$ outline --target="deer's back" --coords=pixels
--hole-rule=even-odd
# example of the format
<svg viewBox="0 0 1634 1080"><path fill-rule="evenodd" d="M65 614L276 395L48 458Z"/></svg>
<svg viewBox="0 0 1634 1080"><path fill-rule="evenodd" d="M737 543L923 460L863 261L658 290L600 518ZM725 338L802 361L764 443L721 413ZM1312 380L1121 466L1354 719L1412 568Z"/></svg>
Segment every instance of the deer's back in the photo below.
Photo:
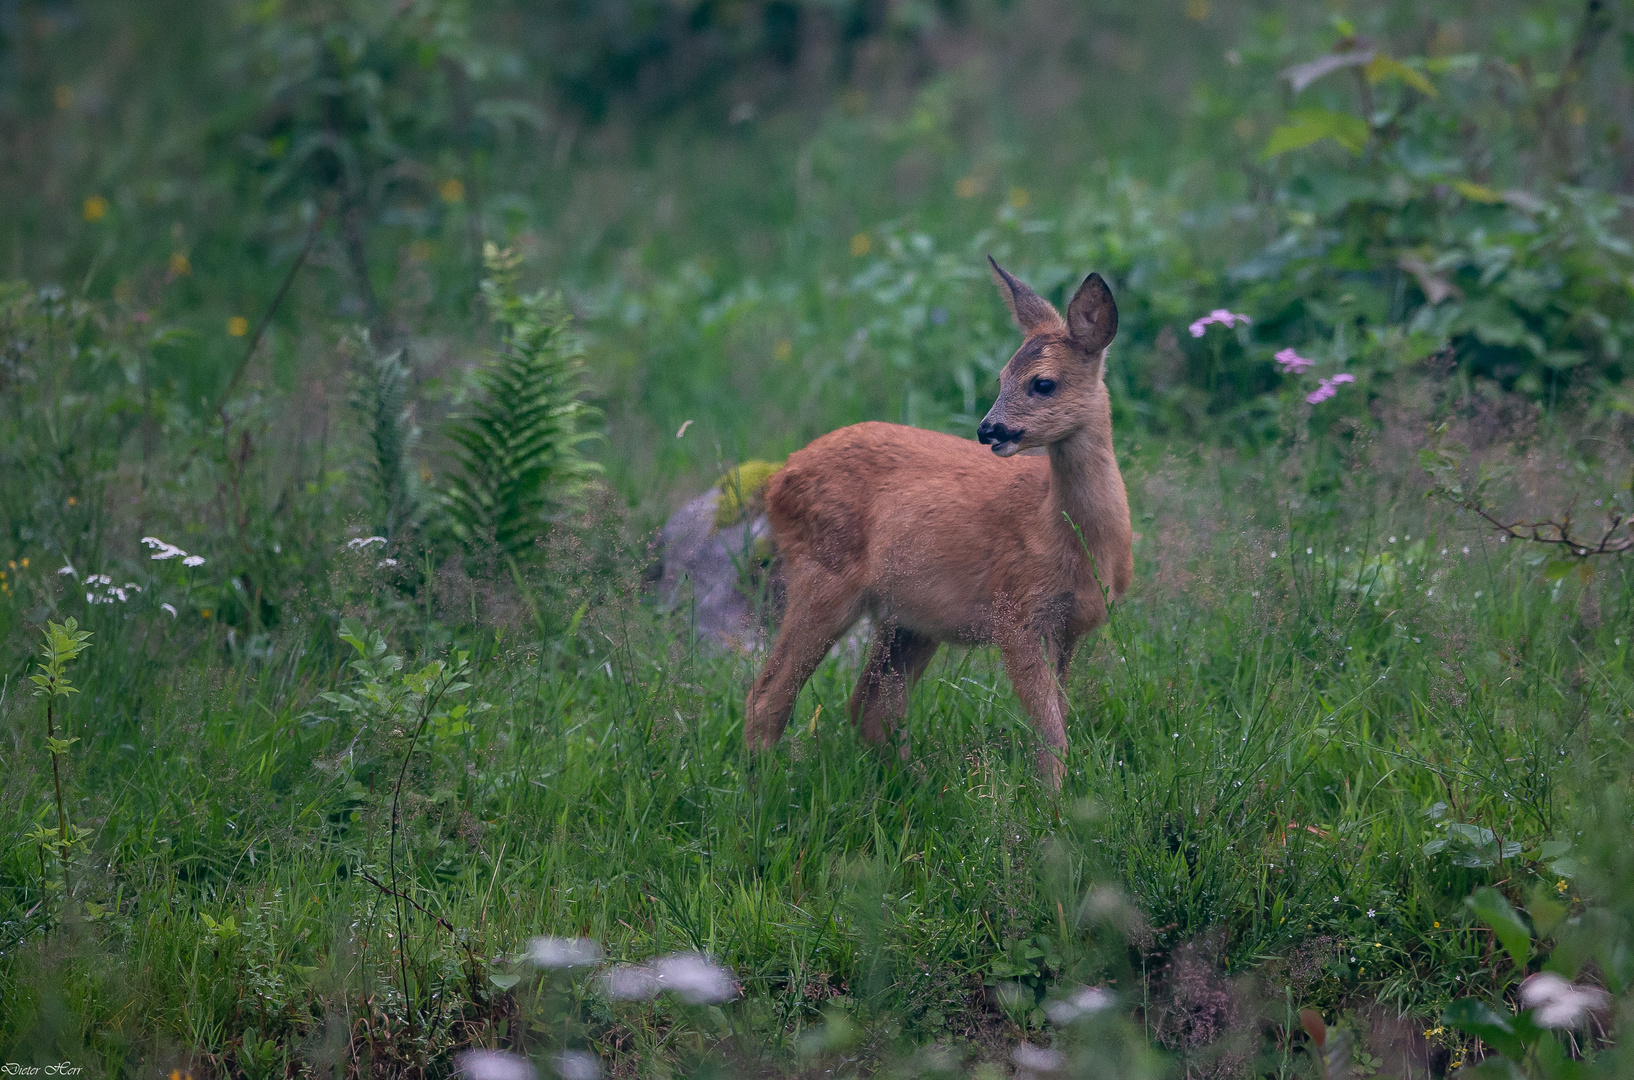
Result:
<svg viewBox="0 0 1634 1080"><path fill-rule="evenodd" d="M1000 459L975 441L904 426L869 421L827 433L793 455L766 486L767 511L781 554L792 566L811 559L829 571L869 583L922 574L985 575L989 565L1007 549L1007 527L1018 506L1038 505L1048 484L1048 462L1034 457Z"/></svg>

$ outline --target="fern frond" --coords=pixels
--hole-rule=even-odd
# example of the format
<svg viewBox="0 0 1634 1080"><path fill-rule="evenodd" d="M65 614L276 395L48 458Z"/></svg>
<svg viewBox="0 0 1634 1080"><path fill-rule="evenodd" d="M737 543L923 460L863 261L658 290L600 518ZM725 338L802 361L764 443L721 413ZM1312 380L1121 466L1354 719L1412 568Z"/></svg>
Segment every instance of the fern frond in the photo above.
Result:
<svg viewBox="0 0 1634 1080"><path fill-rule="evenodd" d="M390 541L415 518L419 505L419 494L409 455L419 435L408 400L408 370L402 361L402 349L383 355L375 351L367 329L360 334L364 352L363 368L354 379L352 403L363 421L372 455L366 469L376 530Z"/></svg>
<svg viewBox="0 0 1634 1080"><path fill-rule="evenodd" d="M464 543L490 542L512 559L522 558L549 521L576 506L587 483L602 470L583 456L583 445L599 436L600 411L583 401L583 364L579 344L569 331L571 317L557 295L518 293L515 278L517 257L490 244L484 249L490 275L482 287L491 315L500 328L501 348L476 376L480 399L464 414L451 419L447 434L456 447L457 468L445 489L444 504L452 533Z"/></svg>

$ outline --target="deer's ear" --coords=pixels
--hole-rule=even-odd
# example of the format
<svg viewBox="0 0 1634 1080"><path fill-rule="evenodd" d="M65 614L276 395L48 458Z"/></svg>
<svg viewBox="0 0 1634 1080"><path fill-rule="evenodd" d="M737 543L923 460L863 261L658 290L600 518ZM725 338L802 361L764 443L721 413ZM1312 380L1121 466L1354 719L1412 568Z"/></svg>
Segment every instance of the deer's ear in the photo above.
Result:
<svg viewBox="0 0 1634 1080"><path fill-rule="evenodd" d="M1060 315L1050 303L1038 295L1028 286L1002 269L990 255L989 260L993 276L1006 305L1018 327L1028 336L1060 324Z"/></svg>
<svg viewBox="0 0 1634 1080"><path fill-rule="evenodd" d="M1118 312L1109 287L1098 273L1091 273L1080 286L1069 304L1066 319L1072 342L1090 357L1097 357L1113 340L1118 326Z"/></svg>

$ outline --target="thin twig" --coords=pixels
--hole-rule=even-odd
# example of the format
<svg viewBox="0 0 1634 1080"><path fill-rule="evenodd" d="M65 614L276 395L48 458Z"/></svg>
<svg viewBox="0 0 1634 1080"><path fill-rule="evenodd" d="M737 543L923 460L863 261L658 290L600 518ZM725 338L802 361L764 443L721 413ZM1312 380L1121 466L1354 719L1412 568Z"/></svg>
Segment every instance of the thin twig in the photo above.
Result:
<svg viewBox="0 0 1634 1080"><path fill-rule="evenodd" d="M315 244L328 215L327 207L321 209L309 229L307 239L296 259L286 274L279 288L258 323L248 343L244 354L217 400L215 411L221 412L248 366L275 314Z"/></svg>
<svg viewBox="0 0 1634 1080"><path fill-rule="evenodd" d="M383 893L405 901L436 922L451 933L456 933L456 928L444 918L431 911L411 897L392 888L364 871L360 871L360 876Z"/></svg>

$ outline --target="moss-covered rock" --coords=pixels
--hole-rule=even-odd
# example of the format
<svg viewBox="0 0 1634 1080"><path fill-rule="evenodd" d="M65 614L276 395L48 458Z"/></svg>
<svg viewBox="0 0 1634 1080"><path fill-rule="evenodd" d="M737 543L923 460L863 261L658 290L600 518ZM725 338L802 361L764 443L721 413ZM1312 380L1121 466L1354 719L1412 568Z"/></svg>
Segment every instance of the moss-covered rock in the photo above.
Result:
<svg viewBox="0 0 1634 1080"><path fill-rule="evenodd" d="M752 459L731 468L716 481L715 486L720 494L715 507L714 526L718 530L748 519L760 516L764 511L764 488L768 480L781 468L783 463Z"/></svg>

